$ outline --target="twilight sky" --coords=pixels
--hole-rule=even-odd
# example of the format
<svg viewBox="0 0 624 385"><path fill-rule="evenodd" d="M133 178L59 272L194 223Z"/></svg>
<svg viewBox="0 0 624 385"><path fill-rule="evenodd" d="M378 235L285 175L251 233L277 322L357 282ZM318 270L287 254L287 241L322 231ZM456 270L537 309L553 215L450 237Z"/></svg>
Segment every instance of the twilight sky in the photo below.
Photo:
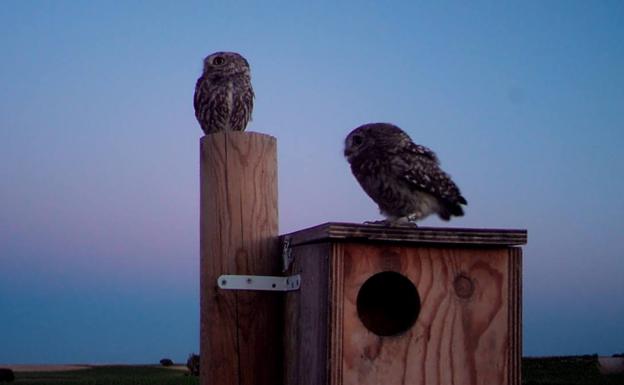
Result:
<svg viewBox="0 0 624 385"><path fill-rule="evenodd" d="M361 191L341 154L344 135L361 123L391 121L406 130L416 142L433 148L468 200L466 216L446 224L433 217L422 224L433 226L527 228L530 234L524 260L524 355L607 354L624 351L624 176L624 3L620 1L414 2L333 1L321 2L274 1L86 2L56 1L4 1L0 11L0 363L148 363L167 356L179 362L198 349L198 142L201 132L193 114L192 95L204 55L220 50L239 51L251 62L256 101L251 129L278 137L281 234L329 221L361 221L380 218L372 201Z"/></svg>

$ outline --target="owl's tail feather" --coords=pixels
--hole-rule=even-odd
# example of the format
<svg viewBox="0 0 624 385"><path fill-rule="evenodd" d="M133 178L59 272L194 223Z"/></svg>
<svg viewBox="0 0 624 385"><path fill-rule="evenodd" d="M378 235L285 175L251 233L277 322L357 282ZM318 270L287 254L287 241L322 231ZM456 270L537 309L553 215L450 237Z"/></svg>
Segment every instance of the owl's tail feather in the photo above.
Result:
<svg viewBox="0 0 624 385"><path fill-rule="evenodd" d="M464 212L460 204L467 204L466 200L460 195L457 200L453 202L449 201L441 201L441 208L438 214L440 218L447 221L450 220L451 216L463 216Z"/></svg>

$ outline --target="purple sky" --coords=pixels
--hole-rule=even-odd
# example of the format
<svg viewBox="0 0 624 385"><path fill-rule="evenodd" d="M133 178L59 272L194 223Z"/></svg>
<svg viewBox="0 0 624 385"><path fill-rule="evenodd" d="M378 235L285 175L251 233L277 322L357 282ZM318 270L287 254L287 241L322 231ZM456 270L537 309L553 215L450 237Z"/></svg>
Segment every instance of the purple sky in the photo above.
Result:
<svg viewBox="0 0 624 385"><path fill-rule="evenodd" d="M180 362L198 349L198 142L201 132L192 112L192 94L205 55L218 50L240 51L250 62L257 99L250 129L277 136L279 154L280 231L284 233L328 221L361 221L379 218L376 207L358 186L341 154L343 137L352 129L366 122L387 121L401 126L416 141L435 150L469 202L465 216L446 225L433 217L422 224L434 226L528 228L529 238L524 261L524 354L529 355L612 353L624 351L624 278L624 199L623 120L624 90L624 3L618 1L482 2L440 2L430 5L395 2L392 7L371 2L317 2L305 5L292 2L154 2L122 4L105 2L33 1L5 3L0 14L0 274L0 363L115 362L155 362L166 356Z"/></svg>

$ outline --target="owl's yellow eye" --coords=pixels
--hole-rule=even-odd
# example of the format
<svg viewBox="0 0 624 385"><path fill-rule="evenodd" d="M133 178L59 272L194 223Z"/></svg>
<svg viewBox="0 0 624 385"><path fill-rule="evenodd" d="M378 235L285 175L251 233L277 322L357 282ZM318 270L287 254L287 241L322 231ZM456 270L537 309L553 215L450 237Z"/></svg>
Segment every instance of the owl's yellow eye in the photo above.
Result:
<svg viewBox="0 0 624 385"><path fill-rule="evenodd" d="M213 59L213 65L221 65L225 63L225 59L223 57L219 56L217 56L217 57Z"/></svg>

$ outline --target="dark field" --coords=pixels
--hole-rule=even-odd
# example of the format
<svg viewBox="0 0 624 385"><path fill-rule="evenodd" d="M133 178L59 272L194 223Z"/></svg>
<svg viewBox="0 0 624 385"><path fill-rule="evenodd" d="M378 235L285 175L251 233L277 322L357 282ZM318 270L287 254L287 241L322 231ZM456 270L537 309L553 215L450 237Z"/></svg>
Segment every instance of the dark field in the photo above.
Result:
<svg viewBox="0 0 624 385"><path fill-rule="evenodd" d="M194 385L199 383L198 378L190 376L184 371L168 369L157 366L98 366L84 370L60 372L16 372L16 379L12 384L51 385L61 385L65 384L78 385ZM594 355L581 357L523 358L523 385L624 385L624 374L604 376L599 373Z"/></svg>
<svg viewBox="0 0 624 385"><path fill-rule="evenodd" d="M624 385L624 374L611 375L605 376L599 373L596 356L581 356L579 357L559 357L537 358L524 358L522 364L522 373L523 379L522 384L527 385Z"/></svg>
<svg viewBox="0 0 624 385"><path fill-rule="evenodd" d="M62 385L66 384L77 385L194 385L199 384L198 377L194 377L189 375L184 371L172 369L167 369L157 366L94 366L93 368L73 371L55 372L15 372L16 380L10 384L49 385Z"/></svg>

